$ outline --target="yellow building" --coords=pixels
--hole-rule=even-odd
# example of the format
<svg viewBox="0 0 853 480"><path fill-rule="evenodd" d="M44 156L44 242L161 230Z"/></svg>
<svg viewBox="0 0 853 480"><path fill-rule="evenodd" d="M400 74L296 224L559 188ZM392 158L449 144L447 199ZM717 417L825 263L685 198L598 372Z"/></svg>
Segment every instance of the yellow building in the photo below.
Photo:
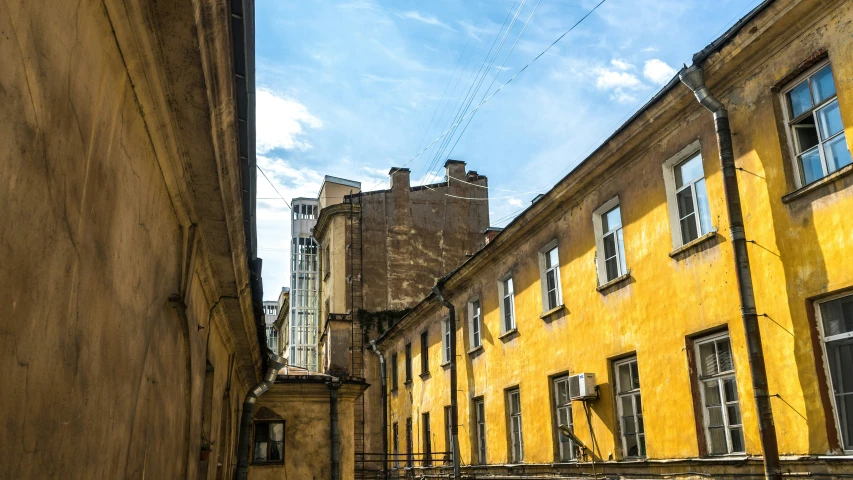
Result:
<svg viewBox="0 0 853 480"><path fill-rule="evenodd" d="M765 451L772 471L772 449L778 447L782 472L853 472L853 463L841 454L853 450L853 167L849 150L853 134L853 1L778 0L765 2L694 58L694 66L703 69L710 97L698 94L711 109L718 109L718 125L731 124L734 166L726 183L714 117L676 77L599 148L460 267L439 281L438 288L376 341L388 364L387 443L402 468L409 461L420 468L431 451L432 465L447 465L452 393L458 403L459 457L463 474L669 474L689 479L692 472L760 476ZM557 432L559 423L570 427L586 448L579 459L569 438ZM756 323L763 351L752 349L753 370L745 325ZM455 307L455 331L435 291ZM769 402L763 443L757 405ZM767 391L756 390L762 365L767 368ZM744 246L752 271L734 257ZM744 229L731 227L737 212L743 211ZM685 79L695 81L701 70L684 69ZM751 288L756 308L740 301Z"/></svg>

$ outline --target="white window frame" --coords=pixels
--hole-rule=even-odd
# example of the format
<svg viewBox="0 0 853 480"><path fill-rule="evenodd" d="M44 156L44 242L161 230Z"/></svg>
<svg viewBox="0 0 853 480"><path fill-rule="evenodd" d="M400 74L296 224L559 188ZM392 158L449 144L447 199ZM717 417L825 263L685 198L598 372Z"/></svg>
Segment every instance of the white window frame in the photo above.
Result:
<svg viewBox="0 0 853 480"><path fill-rule="evenodd" d="M560 278L560 267L558 243L556 238L539 250L540 283L541 285L543 312L548 312L557 308L563 305L562 288ZM548 298L548 293L547 276L550 271L555 271L555 278L556 300L555 305L551 305ZM547 267L547 257L550 252L557 249L557 266Z"/></svg>
<svg viewBox="0 0 853 480"><path fill-rule="evenodd" d="M624 458L646 458L647 454L643 418L641 394L641 387L633 388L633 384L622 392L621 378L619 371L620 367L628 365L629 371L629 375L633 378L634 373L630 368L631 364L637 365L636 369L638 372L638 363L636 355L613 362L614 383L621 443ZM628 455L628 440L626 434L625 419L630 417L634 425L634 431L632 434L636 439L639 455ZM626 397L630 399L632 412L624 412L623 401Z"/></svg>
<svg viewBox="0 0 853 480"><path fill-rule="evenodd" d="M593 212L593 225L597 251L596 260L599 285L603 285L620 277L629 273L625 257L624 244L624 240L620 249L619 240L619 231L622 231L622 238L624 239L624 223L622 220L621 204L618 196L616 196L606 202ZM616 254L618 271L616 276L612 278L608 278L606 265L604 238L613 234L616 238ZM620 208L620 227L611 229L606 232L603 230L604 216L615 208Z"/></svg>
<svg viewBox="0 0 853 480"><path fill-rule="evenodd" d="M441 323L442 325L442 364L446 364L450 362L451 351L450 341L450 337L451 333L449 324L450 322L449 318L444 318Z"/></svg>
<svg viewBox="0 0 853 480"><path fill-rule="evenodd" d="M569 375L565 375L553 378L552 382L553 386L554 410L554 427L557 432L557 446L558 462L577 461L574 442L570 439L566 442L562 441L563 434L559 430L560 420L559 418L561 409L567 411L568 428L573 431L573 413L572 402L570 398L568 404L562 406L559 402L559 384L564 383L568 396L569 382ZM568 448L568 452L564 452L564 448Z"/></svg>
<svg viewBox="0 0 853 480"><path fill-rule="evenodd" d="M679 248L686 244L682 236L679 212L677 202L677 192L684 188L676 188L675 171L676 166L698 154L702 158L703 172L703 177L706 181L706 192L707 190L707 175L704 170L704 158L702 154L700 141L697 139L663 163L663 172L667 201L673 249ZM702 233L700 214L695 188L693 197L695 212L699 234L697 238L717 230L713 222L713 216L710 209L710 199L709 197L708 214L711 224L707 232ZM695 185L696 181L692 181L690 185Z"/></svg>
<svg viewBox="0 0 853 480"><path fill-rule="evenodd" d="M818 326L821 338L821 346L823 354L823 366L828 383L829 390L828 394L830 398L837 431L839 444L846 453L853 453L853 438L849 439L850 446L845 446L841 413L836 398L833 380L829 366L830 358L826 343L839 342L853 338L853 332L848 332L841 334L830 336L826 336L820 305L843 298L853 296L853 292L847 292L842 294L836 295L814 302L815 316ZM853 422L853 419L847 419L848 422Z"/></svg>
<svg viewBox="0 0 853 480"><path fill-rule="evenodd" d="M474 398L474 409L475 423L476 425L475 430L477 453L477 463L483 465L487 463L487 453L485 413L485 406L483 397Z"/></svg>
<svg viewBox="0 0 853 480"><path fill-rule="evenodd" d="M787 141L792 160L796 187L801 188L807 185L804 177L801 163L799 158L804 152L798 153L797 138L793 121L806 117L805 112L796 118L792 117L791 105L788 100L788 94L823 68L829 65L837 93L814 106L807 112L814 117L816 129L820 129L819 120L816 116L816 112L834 101L838 102L837 89L837 84L830 60L826 58L812 66L792 80L780 93L784 121L787 131ZM837 170L829 171L824 145L841 136L845 136L845 142L850 152L850 145L846 138L845 128L826 140L822 140L818 131L818 144L805 152L816 148L819 153L823 176L813 181L813 184ZM812 94L811 87L808 92Z"/></svg>
<svg viewBox="0 0 853 480"><path fill-rule="evenodd" d="M696 378L700 395L703 423L703 428L709 455L716 456L738 454L744 454L746 449L742 410L740 406L740 392L737 386L736 371L734 363L734 354L729 332L725 332L701 338L694 340L694 353L696 361ZM726 453L711 453L712 443L710 431L710 421L706 405L705 390L704 382L716 381L721 401L721 412L726 442ZM700 345L716 342L724 339L728 340L732 365L732 369L703 377L700 352ZM727 402L722 381L729 379L734 380L738 399L734 402ZM732 429L740 429L743 443L744 451L733 451L731 433ZM741 420L741 424L731 424L727 407L736 402Z"/></svg>
<svg viewBox="0 0 853 480"><path fill-rule="evenodd" d="M471 349L480 347L483 345L482 338L482 330L483 326L482 315L482 303L479 297L474 297L467 303L470 346ZM475 312L475 303L477 308Z"/></svg>
<svg viewBox="0 0 853 480"><path fill-rule="evenodd" d="M506 408L509 427L509 453L510 463L523 463L524 454L523 441L523 428L521 412L520 388L516 387L506 391ZM512 405L513 399L513 395L517 395L519 408L517 413L513 413ZM518 445L518 456L516 456L515 445Z"/></svg>
<svg viewBox="0 0 853 480"><path fill-rule="evenodd" d="M499 305L501 332L503 334L511 331L516 330L517 326L516 322L514 298L515 297L514 286L514 279L512 274L508 273L499 279L497 283L498 287ZM509 298L509 324L507 324L507 308L505 303ZM511 290L507 292L507 282L510 282Z"/></svg>

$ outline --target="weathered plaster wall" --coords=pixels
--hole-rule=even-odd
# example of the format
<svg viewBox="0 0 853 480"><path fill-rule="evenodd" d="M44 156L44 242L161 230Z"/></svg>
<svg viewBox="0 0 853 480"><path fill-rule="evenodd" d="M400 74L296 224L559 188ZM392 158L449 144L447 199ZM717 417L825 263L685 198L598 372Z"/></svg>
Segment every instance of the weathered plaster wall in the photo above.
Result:
<svg viewBox="0 0 853 480"><path fill-rule="evenodd" d="M237 410L259 363L235 364L236 344L249 345L254 331L233 332L234 325L246 329L240 304L251 292L236 294L236 284L247 283L245 250L237 247L245 238L229 238L228 222L237 217L236 232L242 232L240 204L226 213L222 205L232 192L221 191L216 161L227 154L214 151L208 94L193 3L147 3L142 11L137 2L22 2L0 4L0 51L5 69L0 79L0 138L5 146L0 153L0 201L4 206L0 232L0 254L4 258L0 286L0 303L6 311L0 329L0 365L3 375L0 478L227 478L231 470ZM159 103L167 103L182 127L157 123ZM210 462L199 462L201 435L217 442ZM222 4L211 7L207 20L231 21ZM172 133L174 143L193 138L175 151L158 151ZM233 70L227 56L213 59L214 66ZM168 169L186 160L192 176ZM176 55L185 63L178 76L171 68ZM175 85L181 85L181 97L165 98ZM204 196L212 200L196 211L194 201ZM233 173L239 166L222 164L222 171ZM149 49L153 37L162 50ZM233 117L233 104L222 114Z"/></svg>
<svg viewBox="0 0 853 480"><path fill-rule="evenodd" d="M728 328L731 338L748 454L761 454L743 326L741 319L713 120L680 85L637 119L544 199L539 207L497 238L480 260L447 283L458 316L460 437L463 464L472 462L473 424L471 398L485 397L488 463L508 462L505 390L518 385L521 393L525 463L553 463L556 449L550 386L553 375L594 371L602 397L591 404L590 421L596 438L591 438L581 402L574 402L575 433L604 459L620 459L611 360L632 353L638 358L648 453L650 459L694 458L699 454L694 404L685 338L713 328ZM824 398L827 386L821 383L813 340L815 325L809 318L814 298L853 287L853 270L849 254L853 232L847 214L853 206L849 176L787 204L781 198L794 190L785 129L780 130L779 97L771 88L817 50L828 49L849 146L853 127L853 45L851 33L853 6L848 1L819 4L791 0L776 2L733 42L707 62L708 85L729 106L746 228L759 313L770 315L760 319L772 403L781 454L827 454L834 430ZM402 376L404 344L413 343L414 365L420 365L419 333L430 328L430 375L390 395L391 422L400 422L400 452L405 452L404 423L411 416L417 433L422 412L430 412L435 433L443 423L443 407L449 404L449 370L438 366L441 356L441 320L447 315L434 304L410 316L380 345L387 358L398 351ZM661 164L696 139L700 142L713 222L719 235L684 255L669 258L672 242ZM631 276L626 285L598 293L591 212L618 194L621 205L627 263ZM555 238L558 242L564 313L543 318L538 250ZM518 333L500 338L497 278L513 273ZM467 301L479 297L484 313L483 350L468 354ZM437 435L433 450L445 450L444 435ZM415 451L422 451L421 439L415 434Z"/></svg>
<svg viewBox="0 0 853 480"><path fill-rule="evenodd" d="M330 403L328 386L321 382L300 382L289 379L288 383L276 383L270 391L259 399L257 409L266 407L283 419L285 423L284 464L250 465L249 480L267 480L287 478L291 479L320 480L331 478ZM340 463L342 480L354 479L353 426L353 403L362 391L361 385L345 384L338 391L339 436L341 440Z"/></svg>

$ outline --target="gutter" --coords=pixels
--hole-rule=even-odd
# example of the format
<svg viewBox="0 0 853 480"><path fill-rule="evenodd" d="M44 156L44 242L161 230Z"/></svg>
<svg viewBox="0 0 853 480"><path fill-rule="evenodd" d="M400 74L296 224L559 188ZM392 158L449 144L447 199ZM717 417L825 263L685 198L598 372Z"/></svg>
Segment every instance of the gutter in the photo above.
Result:
<svg viewBox="0 0 853 480"><path fill-rule="evenodd" d="M449 312L450 348L450 384L451 418L452 456L453 474L453 479L460 479L459 443L458 438L458 416L457 393L458 388L457 369L457 345L455 308L453 304L445 299L442 289L447 278L446 276L438 280L432 290L441 304L445 306Z"/></svg>
<svg viewBox="0 0 853 480"><path fill-rule="evenodd" d="M381 389L382 421L382 429L383 433L382 438L383 464L383 479L388 480L388 415L387 398L387 379L385 358L381 351L376 346L375 340L371 340L369 344L370 349L379 357L380 365Z"/></svg>
<svg viewBox="0 0 853 480"><path fill-rule="evenodd" d="M237 468L234 479L238 480L247 480L248 476L249 438L256 399L269 390L275 381L278 371L286 365L286 359L269 351L268 368L262 380L257 384L247 393L243 403L243 409L241 415L237 454L238 458Z"/></svg>
<svg viewBox="0 0 853 480"><path fill-rule="evenodd" d="M713 113L724 183L725 201L730 228L741 311L746 336L751 377L758 419L759 434L764 460L764 475L767 480L781 480L782 476L781 472L776 431L770 401L765 361L756 308L741 202L735 166L731 132L726 107L706 88L703 68L695 63L690 67L684 67L679 73L679 78L695 95L700 104Z"/></svg>

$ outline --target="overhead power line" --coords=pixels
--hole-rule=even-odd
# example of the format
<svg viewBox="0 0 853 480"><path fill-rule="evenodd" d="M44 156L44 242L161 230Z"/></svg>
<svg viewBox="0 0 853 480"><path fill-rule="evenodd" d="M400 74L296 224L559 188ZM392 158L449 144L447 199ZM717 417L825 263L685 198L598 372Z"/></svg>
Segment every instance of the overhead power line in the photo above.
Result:
<svg viewBox="0 0 853 480"><path fill-rule="evenodd" d="M257 169L258 169L276 193L278 194L282 201L284 201L288 208L288 209L292 210L292 207L288 201L284 198L271 181L260 166L256 164Z"/></svg>

